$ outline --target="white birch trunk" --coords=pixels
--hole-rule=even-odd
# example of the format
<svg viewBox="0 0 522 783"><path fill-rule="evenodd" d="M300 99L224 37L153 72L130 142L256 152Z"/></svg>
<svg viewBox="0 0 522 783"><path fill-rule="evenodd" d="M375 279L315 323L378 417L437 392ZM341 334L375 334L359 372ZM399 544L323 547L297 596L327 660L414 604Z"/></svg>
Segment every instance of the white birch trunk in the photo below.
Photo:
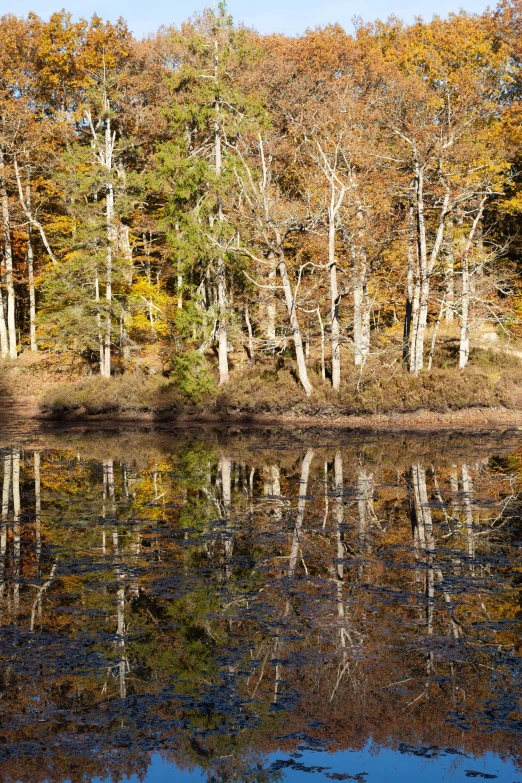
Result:
<svg viewBox="0 0 522 783"><path fill-rule="evenodd" d="M5 574L7 553L9 501L10 496L11 476L11 455L4 455L4 466L2 496L1 522L0 537L0 598L3 598L4 594Z"/></svg>
<svg viewBox="0 0 522 783"><path fill-rule="evenodd" d="M266 316L266 337L269 351L273 353L276 345L276 305L274 293L273 291L267 291ZM268 256L274 263L273 268L270 269L268 273L268 284L275 287L277 271L277 264L274 256L272 253Z"/></svg>
<svg viewBox="0 0 522 783"><path fill-rule="evenodd" d="M424 173L423 168L417 165L415 174L417 202L416 206L417 228L417 240L419 271L419 305L418 314L412 338L412 348L410 366L410 371L416 376L422 371L424 364L424 347L428 313L430 290L430 280L433 269L438 257L443 240L450 195L446 193L440 210L439 221L436 235L431 252L428 258L425 218L424 195Z"/></svg>
<svg viewBox="0 0 522 783"><path fill-rule="evenodd" d="M300 536L304 518L308 488L309 472L314 453L313 449L309 448L307 451L302 463L297 508L297 513L293 536L289 562L288 577L293 578L296 568L298 559L300 540Z"/></svg>
<svg viewBox="0 0 522 783"><path fill-rule="evenodd" d="M336 576L338 580L342 580L344 576L343 558L345 553L344 546L344 533L343 529L344 517L343 477L343 464L341 452L337 449L334 460L334 478L335 500L334 511L336 523L337 549Z"/></svg>
<svg viewBox="0 0 522 783"><path fill-rule="evenodd" d="M27 252L28 274L29 304L30 336L30 348L33 353L37 353L36 328L36 303L34 277L34 257L32 241L32 227L29 221L27 228ZM26 190L26 202L30 210L31 202L31 196L30 185L28 184Z"/></svg>
<svg viewBox="0 0 522 783"><path fill-rule="evenodd" d="M96 268L95 283L95 291L96 313L96 319L98 334L99 357L100 369L100 374L104 377L105 369L105 359L104 344L101 324L100 301L100 287L99 282L98 271Z"/></svg>
<svg viewBox="0 0 522 783"><path fill-rule="evenodd" d="M20 452L14 449L12 457L12 468L13 472L12 476L13 486L13 587L13 608L16 614L19 608L20 587L21 565L21 540L20 517L21 508L20 495Z"/></svg>
<svg viewBox="0 0 522 783"><path fill-rule="evenodd" d="M462 465L461 471L462 477L463 503L466 529L468 554L469 560L470 571L474 573L475 543L475 538L473 528L473 510L472 506L473 486L470 468L466 465Z"/></svg>
<svg viewBox="0 0 522 783"><path fill-rule="evenodd" d="M255 356L254 347L253 332L249 314L249 309L248 304L246 304L244 314L245 312L245 320L247 328L248 336L249 349L250 359L250 364L255 364Z"/></svg>
<svg viewBox="0 0 522 783"><path fill-rule="evenodd" d="M416 270L415 257L415 236L414 215L413 206L410 204L409 213L409 231L407 257L408 264L407 275L407 290L403 334L403 364L409 367L410 359L410 342L414 312L415 274Z"/></svg>
<svg viewBox="0 0 522 783"><path fill-rule="evenodd" d="M321 337L321 375L323 383L326 381L325 354L325 336L324 327L319 306L317 309L317 313L320 331Z"/></svg>
<svg viewBox="0 0 522 783"><path fill-rule="evenodd" d="M455 272L454 267L455 263L454 230L453 220L449 220L449 232L448 249L446 261L445 276L445 296L446 300L445 317L445 324L452 325L454 318L455 294Z"/></svg>
<svg viewBox="0 0 522 783"><path fill-rule="evenodd" d="M367 258L364 248L363 225L363 218L362 207L358 208L356 219L358 226L354 245L352 247L353 277L353 326L354 364L358 367L363 367L369 354L370 346L370 302L367 287Z"/></svg>
<svg viewBox="0 0 522 783"><path fill-rule="evenodd" d="M4 152L0 148L0 193L2 204L2 219L4 239L4 258L6 279L7 295L7 330L9 350L9 356L12 360L17 358L17 343L16 334L15 311L16 306L13 271L13 253L11 239L11 232L9 206L6 181L4 156Z"/></svg>
<svg viewBox="0 0 522 783"><path fill-rule="evenodd" d="M5 316L5 312L4 299L2 291L0 286L0 349L1 355L3 359L7 358L9 351L7 329L6 321ZM3 278L3 274L1 277Z"/></svg>
<svg viewBox="0 0 522 783"><path fill-rule="evenodd" d="M279 260L278 269L282 283L290 324L292 331L298 369L298 373L299 379L307 396L312 394L313 388L308 378L307 370L301 332L297 315L294 297L292 291L284 256L281 255Z"/></svg>
<svg viewBox="0 0 522 783"><path fill-rule="evenodd" d="M41 488L40 465L41 461L39 452L34 452L34 470L35 492L35 558L37 565L38 573L40 568L41 550Z"/></svg>
<svg viewBox="0 0 522 783"><path fill-rule="evenodd" d="M341 379L340 333L339 324L339 295L337 277L337 267L335 255L335 215L331 215L329 223L329 251L330 291L331 345L332 375L332 386L335 391L339 390Z"/></svg>
<svg viewBox="0 0 522 783"><path fill-rule="evenodd" d="M469 321L470 293L471 289L469 265L469 256L476 231L482 216L487 197L483 197L479 209L473 223L466 241L461 262L462 280L461 315L460 340L459 351L459 368L462 369L467 365L469 358Z"/></svg>

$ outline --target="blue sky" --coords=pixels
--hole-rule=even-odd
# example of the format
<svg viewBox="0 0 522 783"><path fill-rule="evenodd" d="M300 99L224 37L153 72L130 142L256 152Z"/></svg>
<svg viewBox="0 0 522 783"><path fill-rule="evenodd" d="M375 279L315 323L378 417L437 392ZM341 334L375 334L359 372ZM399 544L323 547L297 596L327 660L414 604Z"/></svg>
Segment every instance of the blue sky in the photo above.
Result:
<svg viewBox="0 0 522 783"><path fill-rule="evenodd" d="M348 0L229 0L228 6L235 19L254 27L261 33L280 32L291 35L302 33L306 28L338 21L345 29L350 30L352 17L359 14L366 22L394 14L409 22L418 14L428 20L435 14L446 16L449 12L459 10L460 1L468 12L482 12L488 4L487 0L367 0L360 2ZM45 18L53 11L65 7L76 16L89 16L94 12L114 21L121 15L126 19L134 33L139 36L155 30L162 24L177 24L210 3L196 0L0 0L1 14L9 12L24 15L32 11Z"/></svg>

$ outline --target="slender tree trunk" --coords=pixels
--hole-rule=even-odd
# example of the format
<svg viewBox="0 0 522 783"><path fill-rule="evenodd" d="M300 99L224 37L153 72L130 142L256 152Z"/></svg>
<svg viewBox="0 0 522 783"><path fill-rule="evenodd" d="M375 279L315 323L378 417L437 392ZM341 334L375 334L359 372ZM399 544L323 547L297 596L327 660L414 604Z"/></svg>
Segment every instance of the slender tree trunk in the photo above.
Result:
<svg viewBox="0 0 522 783"><path fill-rule="evenodd" d="M107 172L106 193L106 255L105 288L106 312L102 351L101 376L109 378L111 374L111 343L112 321L112 291L113 257L117 247L117 231L114 222L114 187L112 181L112 175L114 167L114 156L115 134L112 129L110 114L110 103L105 91L104 98L104 107L106 115L105 124L105 134L103 156L104 166ZM106 84L103 89L106 90Z"/></svg>
<svg viewBox="0 0 522 783"><path fill-rule="evenodd" d="M301 529L303 524L308 490L308 485L310 465L314 455L313 449L309 448L307 451L302 463L298 498L296 522L295 524L289 563L288 575L290 579L294 577L298 559Z"/></svg>
<svg viewBox="0 0 522 783"><path fill-rule="evenodd" d="M403 364L408 366L410 362L410 339L412 327L414 297L415 263L415 233L413 205L410 205L409 212L409 227L408 248L407 257L408 261L407 280L407 294L405 308L405 312L403 334Z"/></svg>
<svg viewBox="0 0 522 783"><path fill-rule="evenodd" d="M354 355L354 362L355 366L361 366L363 363L362 340L362 313L363 291L363 284L355 262L354 268L353 289L353 333Z"/></svg>
<svg viewBox="0 0 522 783"><path fill-rule="evenodd" d="M17 358L17 348L15 314L15 295L13 271L13 253L11 239L11 230L8 198L5 171L4 152L0 148L0 195L2 203L2 219L4 239L4 256L6 275L7 297L7 327L9 350L9 356L12 360Z"/></svg>
<svg viewBox="0 0 522 783"><path fill-rule="evenodd" d="M411 472L415 509L415 521L422 552L422 558L424 562L426 605L426 619L428 635L432 635L434 630L435 576L434 557L435 543L433 533L431 510L429 506L426 481L426 470L418 463L412 466ZM432 653L430 653L427 661L428 673L431 673L433 666Z"/></svg>
<svg viewBox="0 0 522 783"><path fill-rule="evenodd" d="M480 206L471 228L465 245L461 262L462 280L461 315L460 341L459 352L459 368L462 369L467 365L469 357L469 321L470 293L471 287L470 283L469 256L476 231L481 219L487 197L483 197Z"/></svg>
<svg viewBox="0 0 522 783"><path fill-rule="evenodd" d="M357 499L359 522L359 543L362 550L367 546L368 530L371 524L376 522L376 518L373 499L374 491L374 484L373 473L368 471L362 466L357 469Z"/></svg>
<svg viewBox="0 0 522 783"><path fill-rule="evenodd" d="M3 598L4 594L5 575L7 552L8 528L9 502L10 497L11 475L11 470L12 456L9 454L4 456L4 465L2 495L1 523L0 538L0 598Z"/></svg>
<svg viewBox="0 0 522 783"><path fill-rule="evenodd" d="M21 569L21 541L20 518L21 507L20 498L20 450L14 450L12 457L13 481L13 577L14 581L13 590L13 608L16 614L19 608L20 585Z"/></svg>
<svg viewBox="0 0 522 783"><path fill-rule="evenodd" d="M355 366L361 367L365 364L370 348L370 302L367 287L367 259L363 243L362 228L363 216L360 208L357 214L358 226L356 244L352 249L353 273L353 298L354 320L353 330L354 358Z"/></svg>
<svg viewBox="0 0 522 783"><path fill-rule="evenodd" d="M279 261L278 268L283 288L290 324L292 331L298 369L299 380L308 397L312 394L313 388L308 377L302 339L296 308L284 256L281 255Z"/></svg>
<svg viewBox="0 0 522 783"><path fill-rule="evenodd" d="M340 299L339 295L337 277L337 267L335 255L335 214L330 214L329 223L329 236L328 251L329 255L330 309L331 331L331 349L332 371L332 386L335 391L339 390L341 378L340 336L339 321L339 303Z"/></svg>
<svg viewBox="0 0 522 783"><path fill-rule="evenodd" d="M9 350L8 341L7 329L5 315L4 297L2 291L1 285L0 286L0 349L1 355L3 359L7 358ZM3 285L3 273L0 278L2 278L1 283Z"/></svg>
<svg viewBox="0 0 522 783"><path fill-rule="evenodd" d="M181 273L179 264L178 263L177 282L177 309L179 310L183 309L183 278Z"/></svg>
<svg viewBox="0 0 522 783"><path fill-rule="evenodd" d="M323 383L326 381L325 356L325 336L324 327L319 306L317 309L317 313L320 331L321 337L321 375Z"/></svg>
<svg viewBox="0 0 522 783"><path fill-rule="evenodd" d="M223 385L228 382L229 378L227 326L226 316L227 312L225 269L225 263L223 255L220 250L216 263L218 310L218 325L217 329L218 347L219 385ZM214 42L214 80L216 93L214 103L214 141L215 171L218 181L221 174L222 164L221 104L218 91L219 67L219 57L217 37ZM218 207L218 221L223 221L222 205L219 200Z"/></svg>
<svg viewBox="0 0 522 783"><path fill-rule="evenodd" d="M27 252L28 274L29 302L30 332L30 348L33 353L37 353L36 330L36 304L34 278L34 257L32 239L32 230L31 223L28 221L27 232ZM30 210L31 202L31 194L30 185L28 184L26 190L26 202Z"/></svg>
<svg viewBox="0 0 522 783"><path fill-rule="evenodd" d="M222 457L220 461L221 473L221 485L222 501L223 517L226 523L226 529L224 535L225 567L225 575L228 580L232 575L231 566L231 562L234 546L234 537L231 524L232 490L232 460L228 457Z"/></svg>
<svg viewBox="0 0 522 783"><path fill-rule="evenodd" d="M113 219L114 211L114 193L112 185L110 183L107 190L106 203L107 233L106 278L106 289L105 296L107 309L104 339L104 351L103 376L109 378L111 374L111 343L112 321L111 313L112 303L112 269L113 265L114 231Z"/></svg>
<svg viewBox="0 0 522 783"><path fill-rule="evenodd" d="M474 572L475 540L473 526L473 510L472 505L473 489L473 485L470 468L466 465L462 465L461 471L462 475L463 504L464 509L467 539L468 555L470 563L470 571Z"/></svg>
<svg viewBox="0 0 522 783"><path fill-rule="evenodd" d="M445 279L445 296L446 300L445 321L447 325L451 325L454 319L455 293L455 273L454 269L455 263L455 254L454 225L453 221L450 218L448 228L449 228L448 247L446 260Z"/></svg>
<svg viewBox="0 0 522 783"><path fill-rule="evenodd" d="M445 308L445 295L441 301L441 305L433 333L428 363L427 370L429 371L432 369L433 359L436 343L438 332L442 318Z"/></svg>
<svg viewBox="0 0 522 783"><path fill-rule="evenodd" d="M226 319L226 296L225 275L224 260L220 257L217 261L217 287L218 309L218 327L217 325L218 350L219 384L222 385L228 382L229 377L228 353Z"/></svg>
<svg viewBox="0 0 522 783"><path fill-rule="evenodd" d="M95 282L95 291L96 313L96 321L98 333L99 356L100 368L100 373L103 378L105 372L105 356L104 345L101 322L100 303L100 289L98 273L98 269L96 269Z"/></svg>
<svg viewBox="0 0 522 783"><path fill-rule="evenodd" d="M41 488L40 465L40 452L34 452L34 470L35 492L35 558L39 577L41 553Z"/></svg>
<svg viewBox="0 0 522 783"><path fill-rule="evenodd" d="M266 335L269 351L273 354L276 344L276 305L275 296L273 291L267 291L266 316ZM277 271L277 264L273 252L268 256L273 262L273 268L270 269L268 273L268 284L275 287Z"/></svg>
<svg viewBox="0 0 522 783"><path fill-rule="evenodd" d="M462 282L461 301L461 320L460 331L459 354L459 368L462 369L467 365L469 358L469 315L470 293L469 264L467 254L464 254L461 263L461 278Z"/></svg>
<svg viewBox="0 0 522 783"><path fill-rule="evenodd" d="M249 345L250 363L254 365L255 363L255 357L253 336L253 332L249 314L249 307L246 303L244 312L245 316L245 320L247 328Z"/></svg>
<svg viewBox="0 0 522 783"><path fill-rule="evenodd" d="M342 580L344 576L343 558L345 554L344 543L344 532L343 528L344 520L343 474L343 464L341 452L338 448L335 455L334 464L335 512L337 543L337 552L336 575L338 580Z"/></svg>
<svg viewBox="0 0 522 783"><path fill-rule="evenodd" d="M449 191L445 194L439 217L439 222L436 237L428 259L426 233L424 199L424 173L423 168L417 165L415 179L416 189L417 247L419 270L419 308L412 339L412 346L410 366L410 371L416 376L422 371L424 364L424 347L428 313L430 290L430 278L442 244L450 196Z"/></svg>

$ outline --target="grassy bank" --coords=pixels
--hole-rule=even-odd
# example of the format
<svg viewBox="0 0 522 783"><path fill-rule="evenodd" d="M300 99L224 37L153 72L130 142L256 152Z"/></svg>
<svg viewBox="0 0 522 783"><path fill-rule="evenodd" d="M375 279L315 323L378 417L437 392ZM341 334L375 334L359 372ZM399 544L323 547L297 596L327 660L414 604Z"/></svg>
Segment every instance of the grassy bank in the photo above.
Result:
<svg viewBox="0 0 522 783"><path fill-rule="evenodd" d="M140 370L107 379L94 375L86 376L83 366L64 367L52 356L24 354L16 363L3 362L1 380L3 398L22 405L32 405L43 414L54 418L106 414L129 417L145 414L161 418L206 415L222 416L241 415L251 416L262 415L331 418L377 414L406 414L418 411L446 412L477 408L492 408L522 410L522 361L508 352L474 349L469 366L462 372L453 366L439 366L414 378L399 365L387 367L375 360L368 363L362 374L350 367L346 367L342 387L334 394L328 381L311 371L314 392L310 399L306 397L298 384L293 360L281 357L275 368L272 362L258 362L254 368L247 365L237 367L226 386L218 387L206 377L200 389L194 381L189 385L180 377L165 377L159 374L149 375Z"/></svg>

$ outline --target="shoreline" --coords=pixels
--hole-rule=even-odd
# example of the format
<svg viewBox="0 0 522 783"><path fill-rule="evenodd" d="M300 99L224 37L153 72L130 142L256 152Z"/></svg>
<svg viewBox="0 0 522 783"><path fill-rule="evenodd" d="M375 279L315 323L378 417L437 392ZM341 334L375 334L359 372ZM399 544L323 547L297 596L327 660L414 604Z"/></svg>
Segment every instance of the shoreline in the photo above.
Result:
<svg viewBox="0 0 522 783"><path fill-rule="evenodd" d="M474 433L509 430L522 431L522 411L498 407L470 407L452 411L442 411L423 409L410 412L358 414L348 415L341 414L315 415L244 413L221 413L205 410L190 412L162 412L116 411L92 414L81 411L70 411L63 414L48 413L33 401L6 400L0 415L0 421L13 416L22 420L59 427L111 426L118 427L134 425L177 428L182 427L248 427L253 429L271 427L307 429L315 428L351 431L424 432L456 431Z"/></svg>

